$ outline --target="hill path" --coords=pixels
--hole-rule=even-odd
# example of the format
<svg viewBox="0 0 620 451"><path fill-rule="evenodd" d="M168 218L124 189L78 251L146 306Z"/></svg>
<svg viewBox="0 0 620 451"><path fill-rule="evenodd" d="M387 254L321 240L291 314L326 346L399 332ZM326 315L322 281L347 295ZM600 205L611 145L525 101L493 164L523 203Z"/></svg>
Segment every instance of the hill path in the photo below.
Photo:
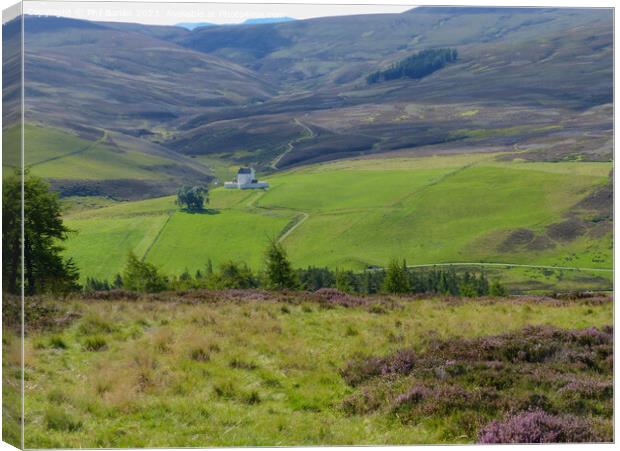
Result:
<svg viewBox="0 0 620 451"><path fill-rule="evenodd" d="M102 137L97 140L90 143L86 146L77 150L60 155L36 162L28 166L32 167L43 164L48 162L57 160L72 156L86 152L91 149L95 146L102 143L106 141L108 137L108 131L104 129Z"/></svg>
<svg viewBox="0 0 620 451"><path fill-rule="evenodd" d="M295 118L294 121L297 125L303 128L308 134L295 139L288 142L286 146L286 150L281 154L271 163L270 167L275 170L278 169L277 165L285 155L286 155L294 149L294 144L305 140L314 138L316 135L310 127L303 123L297 118Z"/></svg>

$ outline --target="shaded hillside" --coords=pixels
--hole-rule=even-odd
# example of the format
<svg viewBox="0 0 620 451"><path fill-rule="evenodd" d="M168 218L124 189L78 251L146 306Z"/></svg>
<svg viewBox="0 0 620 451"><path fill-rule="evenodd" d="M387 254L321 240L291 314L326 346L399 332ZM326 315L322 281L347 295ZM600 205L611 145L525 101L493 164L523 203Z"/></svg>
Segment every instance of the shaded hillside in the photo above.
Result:
<svg viewBox="0 0 620 451"><path fill-rule="evenodd" d="M134 127L138 124L160 124L188 114L199 112L203 107L244 104L269 97L273 90L249 70L215 56L197 53L161 39L149 27L96 24L91 22L58 18L25 17L25 34L26 107L29 118L70 127L76 122L84 125L111 128ZM164 32L171 27L154 28Z"/></svg>
<svg viewBox="0 0 620 451"><path fill-rule="evenodd" d="M192 31L179 27L93 22L47 17L26 18L26 119L83 133L104 128L181 153L241 163L252 163L265 170L353 156L387 152L467 151L483 148L527 151L530 159L558 161L576 159L609 160L611 156L611 120L613 28L610 9L439 8L417 8L405 13L331 17L291 22L198 28ZM458 52L458 60L419 80L397 79L368 86L366 77L422 50L454 47Z"/></svg>

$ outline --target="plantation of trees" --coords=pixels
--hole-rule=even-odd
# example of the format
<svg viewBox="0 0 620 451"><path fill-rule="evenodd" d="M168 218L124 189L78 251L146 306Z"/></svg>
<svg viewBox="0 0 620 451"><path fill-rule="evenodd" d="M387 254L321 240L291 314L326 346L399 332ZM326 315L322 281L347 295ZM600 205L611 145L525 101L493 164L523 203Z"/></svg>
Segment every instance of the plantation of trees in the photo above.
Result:
<svg viewBox="0 0 620 451"><path fill-rule="evenodd" d="M431 74L436 71L442 69L445 65L456 61L458 57L458 53L456 49L452 48L442 48L438 49L424 50L410 56L392 65L387 69L374 72L367 77L368 84L373 84L378 82L404 78L420 79Z"/></svg>

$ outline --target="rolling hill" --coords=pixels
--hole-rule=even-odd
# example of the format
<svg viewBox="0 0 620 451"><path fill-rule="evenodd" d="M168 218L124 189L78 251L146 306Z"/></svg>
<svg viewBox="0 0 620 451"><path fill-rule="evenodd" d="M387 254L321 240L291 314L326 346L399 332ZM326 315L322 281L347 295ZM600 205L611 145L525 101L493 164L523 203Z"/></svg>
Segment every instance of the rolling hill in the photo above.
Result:
<svg viewBox="0 0 620 451"><path fill-rule="evenodd" d="M572 159L607 160L611 158L612 47L613 39L610 9L416 8L406 13L332 17L285 22L198 28L192 31L179 27L97 22L34 16L26 17L26 120L83 133L105 130L131 136L181 154L205 156L212 161L254 165L265 171L354 156L397 151L412 152L433 144L432 152L470 151L472 147L511 148L545 148L532 158L553 161ZM369 86L364 77L420 50L440 47L458 48L459 60L421 80L396 80ZM580 122L587 113L587 125Z"/></svg>

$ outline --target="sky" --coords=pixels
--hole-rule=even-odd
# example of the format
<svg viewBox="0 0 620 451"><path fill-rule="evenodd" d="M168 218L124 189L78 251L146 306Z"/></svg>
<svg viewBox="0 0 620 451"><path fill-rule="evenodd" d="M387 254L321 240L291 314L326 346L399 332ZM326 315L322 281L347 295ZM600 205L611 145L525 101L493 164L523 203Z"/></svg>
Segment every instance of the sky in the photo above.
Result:
<svg viewBox="0 0 620 451"><path fill-rule="evenodd" d="M401 0L399 5L388 5L384 4L374 5L365 4L353 5L313 4L293 4L209 3L192 3L166 2L154 3L132 2L93 2L25 1L24 6L24 14L60 16L98 21L113 21L160 25L170 25L189 22L207 22L217 24L239 23L251 18L291 17L295 19L305 19L319 17L358 14L385 13L398 13L411 9L414 5L403 5Z"/></svg>

